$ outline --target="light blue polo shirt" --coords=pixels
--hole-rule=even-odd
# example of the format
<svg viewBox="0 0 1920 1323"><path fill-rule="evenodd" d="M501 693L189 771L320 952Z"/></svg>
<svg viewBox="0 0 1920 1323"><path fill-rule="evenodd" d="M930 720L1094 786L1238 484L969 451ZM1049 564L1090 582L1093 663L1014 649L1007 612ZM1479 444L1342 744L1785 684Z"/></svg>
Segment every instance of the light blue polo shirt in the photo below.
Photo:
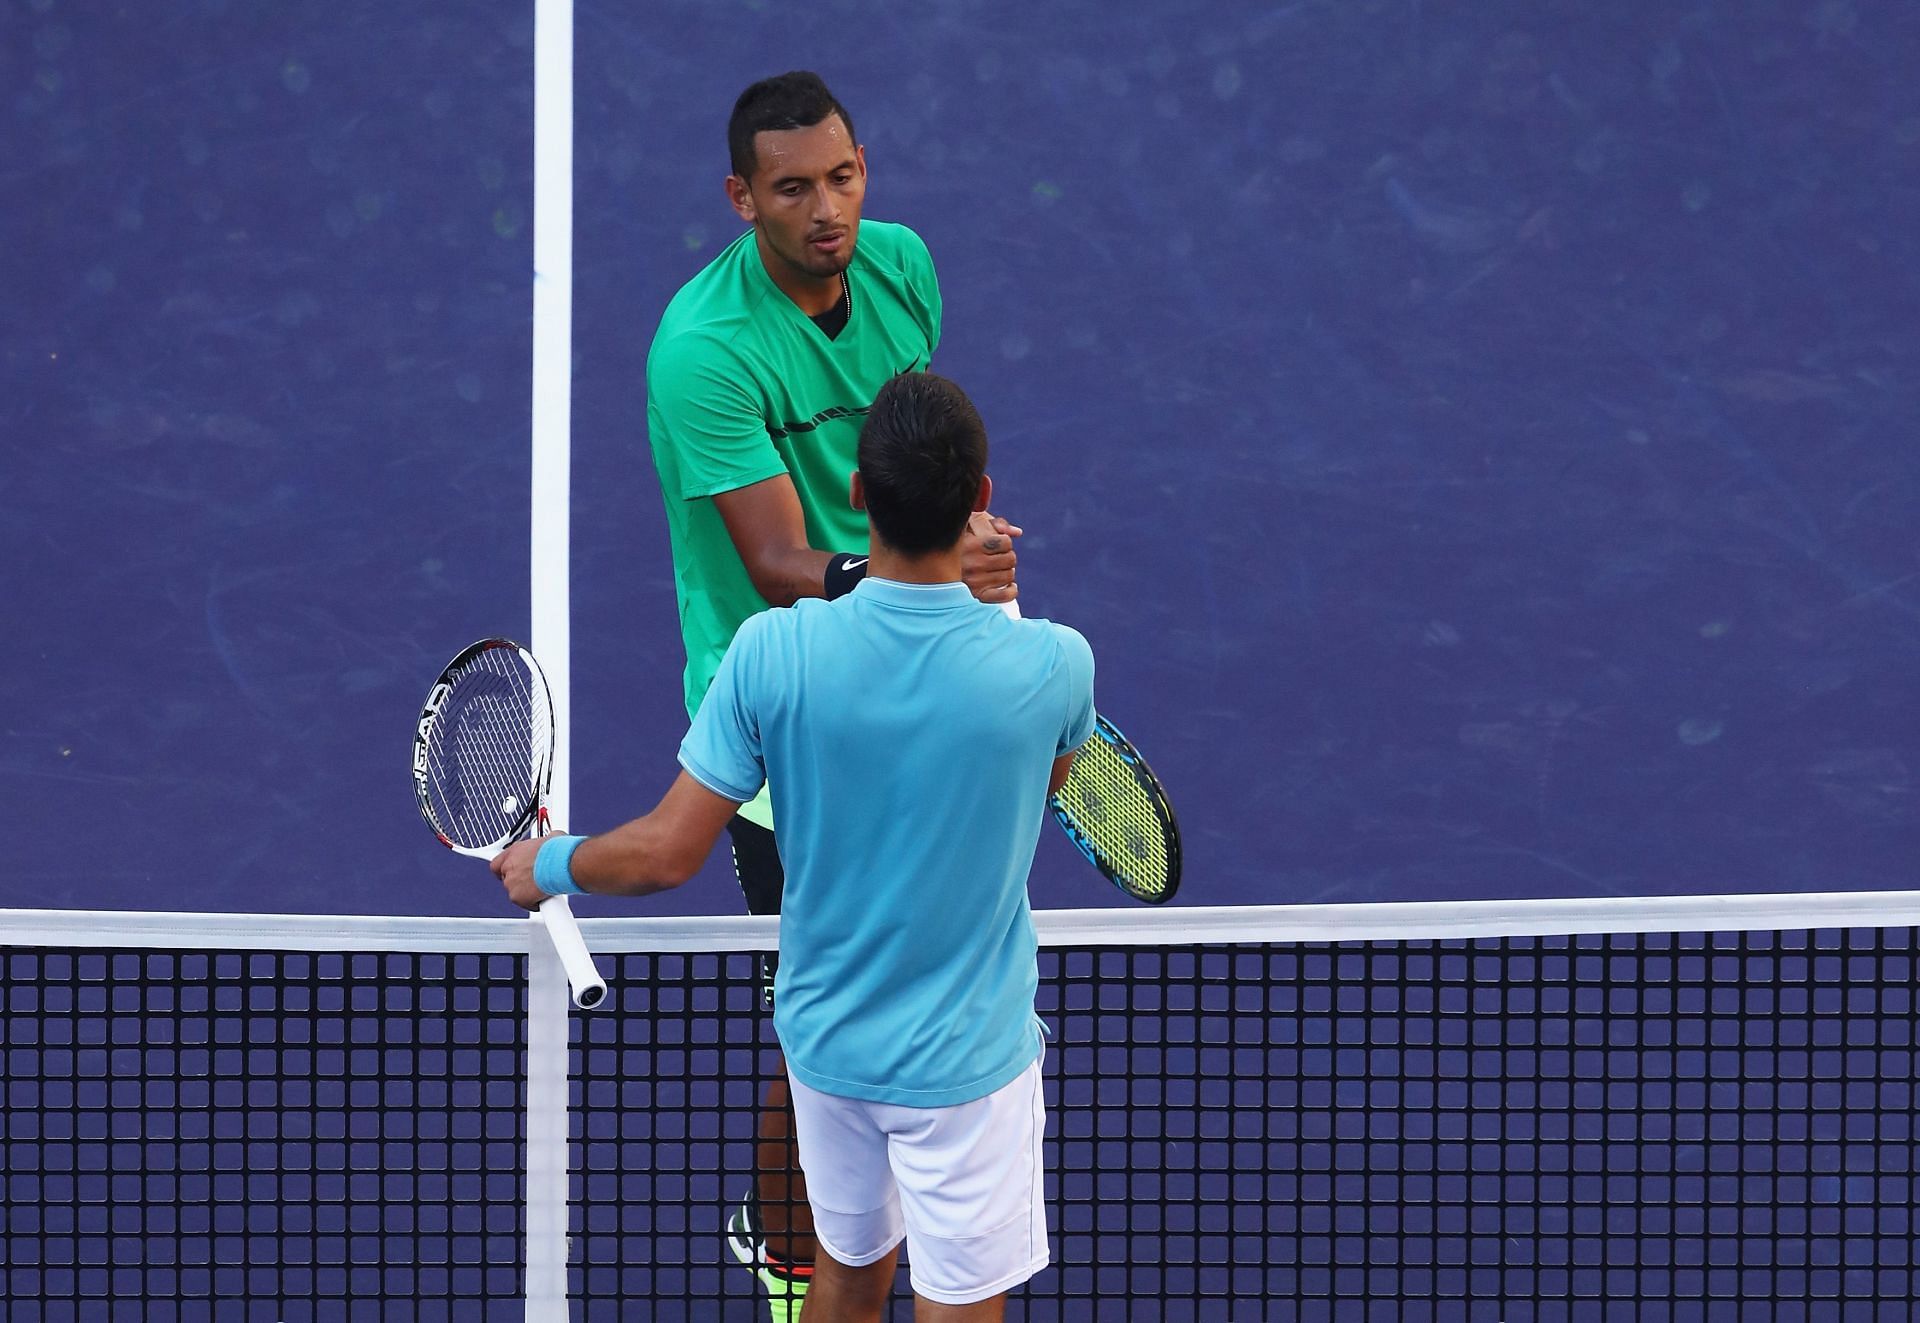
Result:
<svg viewBox="0 0 1920 1323"><path fill-rule="evenodd" d="M1046 811L1047 781L1054 758L1083 744L1093 730L1093 654L1077 631L1043 620L1015 620L975 600L963 584L917 585L870 578L836 601L810 599L749 618L736 635L679 751L682 768L714 793L744 803L770 780L785 874L775 1026L793 1076L822 1093L909 1106L946 1106L982 1097L1014 1079L1039 1053L1034 1011L1037 944L1025 886Z"/></svg>

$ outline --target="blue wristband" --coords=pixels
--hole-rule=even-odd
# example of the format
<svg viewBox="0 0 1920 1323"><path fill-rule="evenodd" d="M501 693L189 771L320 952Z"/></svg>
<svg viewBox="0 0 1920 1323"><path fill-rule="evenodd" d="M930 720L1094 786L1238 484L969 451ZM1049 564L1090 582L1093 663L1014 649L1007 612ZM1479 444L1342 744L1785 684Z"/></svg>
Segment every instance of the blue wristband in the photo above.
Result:
<svg viewBox="0 0 1920 1323"><path fill-rule="evenodd" d="M562 835L552 837L543 842L535 857L534 880L537 887L548 896L583 894L583 889L573 879L570 866L572 855L588 837L582 836Z"/></svg>

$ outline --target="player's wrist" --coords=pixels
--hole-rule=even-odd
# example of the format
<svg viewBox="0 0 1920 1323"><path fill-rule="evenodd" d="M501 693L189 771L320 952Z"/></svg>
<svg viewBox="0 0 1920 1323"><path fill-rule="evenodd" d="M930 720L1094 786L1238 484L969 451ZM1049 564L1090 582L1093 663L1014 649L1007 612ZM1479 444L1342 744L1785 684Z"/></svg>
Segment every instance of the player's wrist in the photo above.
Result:
<svg viewBox="0 0 1920 1323"><path fill-rule="evenodd" d="M547 838L536 853L534 864L534 883L547 896L584 894L584 890L573 877L571 866L573 854L588 837L560 835Z"/></svg>
<svg viewBox="0 0 1920 1323"><path fill-rule="evenodd" d="M851 592L867 574L869 558L865 555L855 556L850 553L835 553L830 558L823 575L823 596L830 601Z"/></svg>

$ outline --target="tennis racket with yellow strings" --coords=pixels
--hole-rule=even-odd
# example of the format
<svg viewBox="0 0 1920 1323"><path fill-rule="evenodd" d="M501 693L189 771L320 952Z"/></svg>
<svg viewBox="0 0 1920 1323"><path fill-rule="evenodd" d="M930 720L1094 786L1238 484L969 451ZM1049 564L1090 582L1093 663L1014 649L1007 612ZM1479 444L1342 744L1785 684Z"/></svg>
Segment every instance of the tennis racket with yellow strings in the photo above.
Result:
<svg viewBox="0 0 1920 1323"><path fill-rule="evenodd" d="M1138 749L1106 718L1096 713L1094 733L1079 750L1063 786L1048 802L1053 817L1083 856L1105 877L1131 898L1150 904L1166 903L1178 892L1182 871L1181 837L1176 816L1162 784ZM1016 604L1006 603L1001 608L1014 619L1021 615Z"/></svg>

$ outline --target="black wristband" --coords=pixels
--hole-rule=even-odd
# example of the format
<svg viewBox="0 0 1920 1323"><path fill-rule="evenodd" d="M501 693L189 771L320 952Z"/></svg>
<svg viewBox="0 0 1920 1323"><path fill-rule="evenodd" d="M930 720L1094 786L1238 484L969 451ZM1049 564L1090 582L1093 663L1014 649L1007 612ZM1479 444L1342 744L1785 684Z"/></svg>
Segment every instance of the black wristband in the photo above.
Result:
<svg viewBox="0 0 1920 1323"><path fill-rule="evenodd" d="M835 553L830 559L824 571L823 584L823 596L830 601L851 592L866 575L869 558L865 555L855 556L849 553Z"/></svg>

